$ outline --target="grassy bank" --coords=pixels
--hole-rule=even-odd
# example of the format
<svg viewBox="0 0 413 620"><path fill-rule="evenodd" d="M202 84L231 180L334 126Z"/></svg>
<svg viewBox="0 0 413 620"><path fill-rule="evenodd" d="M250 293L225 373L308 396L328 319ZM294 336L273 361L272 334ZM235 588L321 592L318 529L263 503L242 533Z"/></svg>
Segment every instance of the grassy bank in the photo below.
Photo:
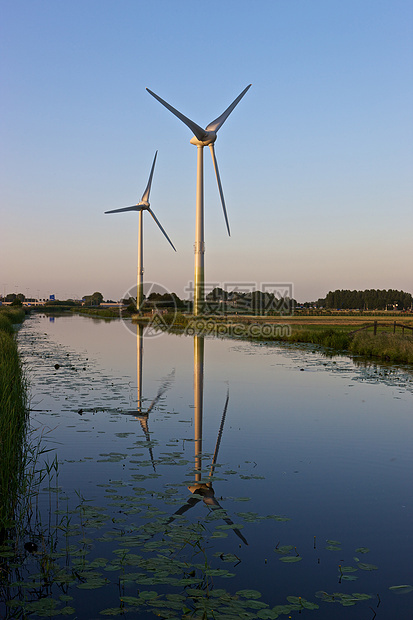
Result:
<svg viewBox="0 0 413 620"><path fill-rule="evenodd" d="M379 323L376 336L371 332L364 331L353 333L355 328L370 322L365 319L355 324L352 316L347 322L344 317L340 317L340 323L332 325L330 316L324 321L318 317L316 323L310 322L309 317L283 317L277 320L260 317L195 317L181 314L168 314L158 318L158 329L165 329L169 327L172 331L191 335L195 334L207 336L227 337L260 342L279 342L311 344L324 347L328 350L369 357L396 363L413 363L413 337L408 334L402 335L400 331L393 333L393 323ZM412 319L408 316L397 320L407 326L412 324ZM376 314L371 321L371 326L377 318Z"/></svg>
<svg viewBox="0 0 413 620"><path fill-rule="evenodd" d="M12 525L23 473L23 452L27 418L28 414L26 383L19 357L13 324L22 322L25 315L23 310L17 309L0 309L0 456L0 533Z"/></svg>
<svg viewBox="0 0 413 620"><path fill-rule="evenodd" d="M99 318L120 318L120 313L118 308L107 308L103 309L95 308L97 309L89 308L77 308L73 311L79 314L93 316Z"/></svg>
<svg viewBox="0 0 413 620"><path fill-rule="evenodd" d="M375 336L371 333L363 332L359 332L352 338L349 345L349 349L352 354L381 358L383 360L398 363L402 362L406 363L413 364L413 336L388 333L379 333Z"/></svg>

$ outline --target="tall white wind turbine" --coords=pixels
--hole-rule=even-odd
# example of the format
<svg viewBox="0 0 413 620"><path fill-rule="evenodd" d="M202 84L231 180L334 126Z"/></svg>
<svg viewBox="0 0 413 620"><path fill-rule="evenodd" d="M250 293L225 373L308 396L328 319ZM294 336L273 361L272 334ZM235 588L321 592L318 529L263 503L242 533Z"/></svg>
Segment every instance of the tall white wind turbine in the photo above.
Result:
<svg viewBox="0 0 413 620"><path fill-rule="evenodd" d="M147 186L143 194L140 202L133 206L107 211L104 214L132 211L139 211L138 238L138 257L137 280L137 299L136 303L138 312L141 310L143 299L143 275L144 271L143 266L143 212L148 211L151 215L166 238L174 250L176 250L172 242L153 212L150 207L149 198L154 170L157 156L157 152L156 150L153 162Z"/></svg>
<svg viewBox="0 0 413 620"><path fill-rule="evenodd" d="M193 132L194 136L189 142L197 147L197 179L196 202L196 219L195 242L194 250L195 254L194 299L194 314L197 315L201 313L204 299L204 255L205 251L204 234L204 198L203 175L203 147L209 146L211 153L226 224L229 236L230 232L225 202L214 147L218 131L239 102L251 86L250 83L224 112L204 129L185 116L153 92L147 88L146 89L149 93L184 123Z"/></svg>

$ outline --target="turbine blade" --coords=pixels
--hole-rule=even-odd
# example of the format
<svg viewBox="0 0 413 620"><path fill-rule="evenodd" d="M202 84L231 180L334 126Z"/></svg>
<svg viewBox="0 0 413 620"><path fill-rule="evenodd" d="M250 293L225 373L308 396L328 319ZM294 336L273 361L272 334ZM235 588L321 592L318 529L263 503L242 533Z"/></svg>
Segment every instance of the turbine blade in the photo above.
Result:
<svg viewBox="0 0 413 620"><path fill-rule="evenodd" d="M187 502L174 513L167 521L165 525L170 525L168 524L175 520L175 516L184 514L184 513L195 505L200 501L201 501L200 498L190 497Z"/></svg>
<svg viewBox="0 0 413 620"><path fill-rule="evenodd" d="M216 175L217 182L220 195L225 220L227 228L228 234L230 237L230 231L229 224L228 220L223 192L219 173L218 166L215 154L214 145L212 142L209 146L211 153L214 167Z"/></svg>
<svg viewBox="0 0 413 620"><path fill-rule="evenodd" d="M146 88L147 91L171 112L180 119L183 123L187 125L197 138L199 140L205 140L206 136L205 130L185 116L153 92L150 89Z"/></svg>
<svg viewBox="0 0 413 620"><path fill-rule="evenodd" d="M166 232L163 228L151 209L149 208L147 209L152 216L155 221L166 238L174 250L176 251L176 249L173 244Z"/></svg>
<svg viewBox="0 0 413 620"><path fill-rule="evenodd" d="M143 207L142 207L138 205L134 205L134 206L127 207L113 210L107 211L106 210L105 214L122 212L131 211L141 211Z"/></svg>
<svg viewBox="0 0 413 620"><path fill-rule="evenodd" d="M157 152L156 150L155 154L150 174L147 186L143 195L142 194L141 202L149 202L149 198L151 187L154 170L158 150Z"/></svg>
<svg viewBox="0 0 413 620"><path fill-rule="evenodd" d="M162 396L166 390L168 386L164 387L165 386L161 386L161 388L159 389L157 394L156 397L155 397L147 410L146 414L149 415L152 410Z"/></svg>
<svg viewBox="0 0 413 620"><path fill-rule="evenodd" d="M233 110L249 89L252 85L250 83L242 92L233 102L218 118L213 121L206 127L206 131L212 131L217 132L223 124Z"/></svg>
<svg viewBox="0 0 413 620"><path fill-rule="evenodd" d="M149 414L155 405L167 390L170 388L172 380L174 379L175 373L175 369L173 369L167 376L163 381L162 385L160 387L156 396L149 407L146 412L146 415L150 415Z"/></svg>
<svg viewBox="0 0 413 620"><path fill-rule="evenodd" d="M214 495L209 497L207 496L203 497L204 503L212 510L217 510L219 509L225 513L225 516L222 517L223 521L228 525L233 526L234 522L231 520L226 511L219 503L216 499ZM239 529L232 527L234 532L244 543L244 544L248 545L246 538L242 535Z"/></svg>

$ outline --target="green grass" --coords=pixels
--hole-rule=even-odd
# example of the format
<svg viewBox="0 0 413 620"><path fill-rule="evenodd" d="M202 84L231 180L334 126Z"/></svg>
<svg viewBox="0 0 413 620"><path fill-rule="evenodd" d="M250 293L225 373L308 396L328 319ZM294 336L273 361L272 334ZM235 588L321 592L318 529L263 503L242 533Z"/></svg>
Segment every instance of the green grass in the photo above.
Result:
<svg viewBox="0 0 413 620"><path fill-rule="evenodd" d="M350 342L349 349L351 353L359 355L381 358L383 360L398 363L403 362L413 364L413 336L388 333L379 333L375 336L370 332L363 331L355 334Z"/></svg>
<svg viewBox="0 0 413 620"><path fill-rule="evenodd" d="M24 317L24 311L11 309L2 310L0 312L0 452L0 534L12 524L15 510L18 499L24 464L24 442L28 415L26 383L19 356L12 322L22 321Z"/></svg>
<svg viewBox="0 0 413 620"><path fill-rule="evenodd" d="M95 309L87 308L76 308L72 309L77 313L96 317L101 318L120 318L120 313L118 308Z"/></svg>
<svg viewBox="0 0 413 620"><path fill-rule="evenodd" d="M9 318L4 313L0 313L0 332L3 333L11 335L15 332L14 331L13 325Z"/></svg>
<svg viewBox="0 0 413 620"><path fill-rule="evenodd" d="M330 328L316 329L310 329L293 329L291 336L286 340L289 342L298 342L315 344L341 351L349 348L350 338L346 330Z"/></svg>
<svg viewBox="0 0 413 620"><path fill-rule="evenodd" d="M12 325L22 323L25 317L25 313L24 309L20 308L14 308L10 306L6 306L4 307L0 307L0 330L9 331L11 334L14 330ZM7 322L10 327L1 327L6 325ZM11 330L8 328L11 327Z"/></svg>

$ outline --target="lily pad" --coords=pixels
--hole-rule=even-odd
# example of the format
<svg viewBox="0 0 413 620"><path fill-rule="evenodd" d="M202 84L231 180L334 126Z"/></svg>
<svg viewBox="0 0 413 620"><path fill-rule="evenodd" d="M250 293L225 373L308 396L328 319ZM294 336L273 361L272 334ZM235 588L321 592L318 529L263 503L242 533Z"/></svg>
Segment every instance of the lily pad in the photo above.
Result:
<svg viewBox="0 0 413 620"><path fill-rule="evenodd" d="M291 545L286 545L282 546L279 546L274 549L274 553L275 552L279 554L286 554L293 549L293 546Z"/></svg>
<svg viewBox="0 0 413 620"><path fill-rule="evenodd" d="M276 620L279 616L280 615L273 610L271 609L262 609L257 612L257 617L264 620Z"/></svg>
<svg viewBox="0 0 413 620"><path fill-rule="evenodd" d="M367 563L359 562L358 561L358 565L357 565L359 569L369 571L378 570L378 567L375 565Z"/></svg>
<svg viewBox="0 0 413 620"><path fill-rule="evenodd" d="M352 593L352 597L358 600L368 600L372 598L373 598L373 596L369 594L365 593Z"/></svg>
<svg viewBox="0 0 413 620"><path fill-rule="evenodd" d="M407 594L413 591L413 586L411 585L406 585L408 584L404 585L393 586L389 587L389 591L390 590L396 594Z"/></svg>
<svg viewBox="0 0 413 620"><path fill-rule="evenodd" d="M236 595L242 597L249 599L256 599L261 598L262 595L259 591L251 589L243 589L245 590L240 590L236 592Z"/></svg>

